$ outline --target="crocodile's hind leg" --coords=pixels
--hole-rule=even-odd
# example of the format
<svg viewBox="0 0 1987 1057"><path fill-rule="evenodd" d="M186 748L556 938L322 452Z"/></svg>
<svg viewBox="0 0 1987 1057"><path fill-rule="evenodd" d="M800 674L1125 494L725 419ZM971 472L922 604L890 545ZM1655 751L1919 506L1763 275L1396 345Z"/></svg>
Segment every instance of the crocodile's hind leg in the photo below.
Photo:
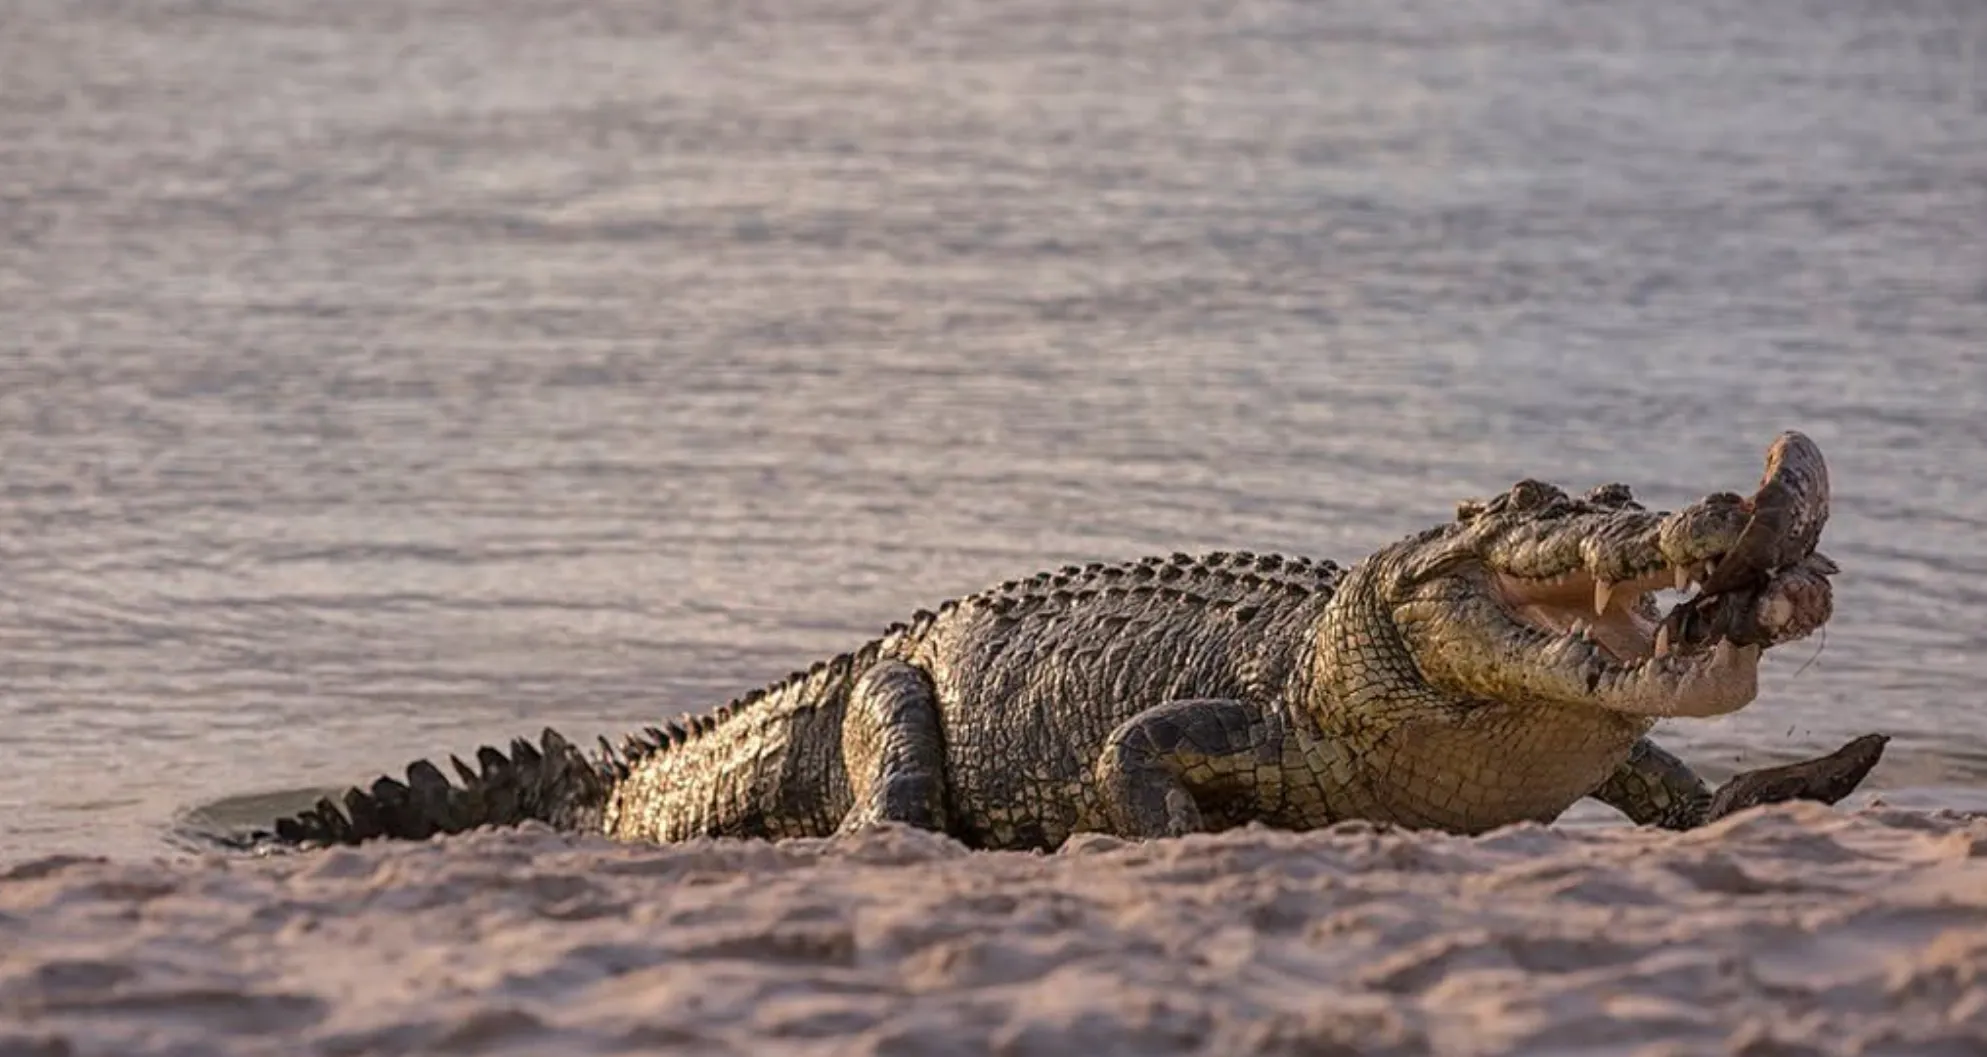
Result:
<svg viewBox="0 0 1987 1057"><path fill-rule="evenodd" d="M1626 762L1592 795L1638 823L1685 830L1755 805L1803 799L1832 805L1852 792L1880 759L1888 737L1870 735L1854 740L1830 755L1793 764L1745 772L1735 776L1714 793L1683 761L1644 738L1635 743Z"/></svg>
<svg viewBox="0 0 1987 1057"><path fill-rule="evenodd" d="M842 729L842 752L853 796L853 806L839 827L842 832L855 831L880 822L899 822L937 831L946 830L944 748L934 692L924 672L904 662L892 660L877 663L863 672L851 689Z"/></svg>
<svg viewBox="0 0 1987 1057"><path fill-rule="evenodd" d="M1110 831L1121 837L1140 839L1182 835L1207 829L1210 810L1244 801L1257 805L1276 798L1270 785L1280 783L1278 731L1262 711L1242 701L1227 699L1180 699L1149 708L1121 724L1110 735L1096 765L1096 777ZM1238 814L1261 814L1259 809Z"/></svg>

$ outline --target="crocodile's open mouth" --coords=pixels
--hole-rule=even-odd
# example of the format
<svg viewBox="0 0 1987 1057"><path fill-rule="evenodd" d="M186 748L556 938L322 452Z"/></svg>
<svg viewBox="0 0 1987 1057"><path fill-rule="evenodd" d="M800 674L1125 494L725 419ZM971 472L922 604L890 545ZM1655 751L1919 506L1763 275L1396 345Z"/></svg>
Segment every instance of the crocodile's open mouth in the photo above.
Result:
<svg viewBox="0 0 1987 1057"><path fill-rule="evenodd" d="M1491 563L1486 587L1512 622L1621 666L1632 667L1704 646L1767 645L1796 639L1826 621L1833 608L1827 577L1838 570L1814 549L1828 517L1829 489L1826 464L1818 447L1807 436L1790 430L1770 445L1760 486L1747 498L1721 492L1667 518L1656 528L1610 526L1604 517L1598 532L1610 540L1563 538L1543 556L1531 548L1515 547L1507 563ZM1659 612L1654 595L1667 590L1682 596L1667 612ZM1600 497L1626 500L1626 490L1602 489ZM1743 517L1743 526L1733 533L1733 516ZM1520 493L1512 501L1538 499Z"/></svg>
<svg viewBox="0 0 1987 1057"><path fill-rule="evenodd" d="M1569 635L1592 642L1617 664L1630 664L1671 654L1669 611L1659 608L1657 597L1660 592L1675 592L1681 597L1670 607L1688 605L1692 594L1716 567L1717 557L1667 567L1620 581L1609 581L1583 569L1548 578L1525 578L1506 572L1493 572L1489 578L1494 596L1514 622L1557 638Z"/></svg>

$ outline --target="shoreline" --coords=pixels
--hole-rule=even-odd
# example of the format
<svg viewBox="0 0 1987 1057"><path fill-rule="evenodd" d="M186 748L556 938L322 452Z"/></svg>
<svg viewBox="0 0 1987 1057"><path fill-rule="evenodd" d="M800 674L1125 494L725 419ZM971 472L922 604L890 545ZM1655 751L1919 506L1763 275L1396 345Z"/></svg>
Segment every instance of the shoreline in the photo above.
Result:
<svg viewBox="0 0 1987 1057"><path fill-rule="evenodd" d="M895 828L830 840L629 845L531 827L289 855L116 861L57 856L0 864L0 1054L661 1052L803 1054L1307 1053L1946 1054L1987 1052L1987 816L1881 807L1847 811L1796 803L1752 810L1694 832L1518 825L1474 839L1353 824L1301 835L1256 828L1142 844L1083 835L1055 854L972 852L937 834Z"/></svg>

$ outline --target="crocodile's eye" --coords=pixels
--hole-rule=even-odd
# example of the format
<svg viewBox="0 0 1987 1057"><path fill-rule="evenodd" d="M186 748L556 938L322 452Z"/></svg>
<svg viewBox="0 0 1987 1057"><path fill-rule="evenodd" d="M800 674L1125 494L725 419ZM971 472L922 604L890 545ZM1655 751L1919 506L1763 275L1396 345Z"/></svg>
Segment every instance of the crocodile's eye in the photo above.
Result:
<svg viewBox="0 0 1987 1057"><path fill-rule="evenodd" d="M1481 499L1467 499L1458 502L1456 510L1456 521L1466 523L1472 521L1486 513L1490 505Z"/></svg>
<svg viewBox="0 0 1987 1057"><path fill-rule="evenodd" d="M1594 505L1612 508L1631 507L1640 505L1635 503L1629 486L1621 483L1607 483L1593 488L1586 497L1586 501Z"/></svg>
<svg viewBox="0 0 1987 1057"><path fill-rule="evenodd" d="M1515 484L1508 493L1507 508L1514 511L1534 511L1541 510L1557 502L1563 502L1566 498L1565 493L1556 487L1536 480L1526 479Z"/></svg>

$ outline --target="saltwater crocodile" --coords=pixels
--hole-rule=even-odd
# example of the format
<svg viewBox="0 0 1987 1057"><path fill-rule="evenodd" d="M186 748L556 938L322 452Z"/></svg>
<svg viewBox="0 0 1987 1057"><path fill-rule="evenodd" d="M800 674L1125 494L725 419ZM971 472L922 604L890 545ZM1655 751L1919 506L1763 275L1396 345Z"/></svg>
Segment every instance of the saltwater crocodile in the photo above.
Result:
<svg viewBox="0 0 1987 1057"><path fill-rule="evenodd" d="M459 787L428 761L279 822L256 840L279 844L349 843L377 837L413 838L529 819L629 840L821 836L887 821L945 831L973 848L1053 848L1080 830L1147 839L1250 823L1303 830L1352 819L1473 834L1520 820L1548 821L1590 795L1644 824L1686 828L1752 802L1800 797L1834 802L1857 784L1882 752L1883 738L1865 738L1819 761L1740 776L1718 794L1646 735L1659 718L1729 714L1754 700L1761 650L1808 635L1831 616L1830 561L1813 549L1828 508L1825 471L1812 441L1791 432L1775 442L1763 486L1752 497L1720 492L1670 514L1646 510L1618 483L1577 496L1531 479L1488 501L1462 503L1455 519L1384 548L1352 566L1268 554L1220 553L1061 568L924 610L867 644L698 717L584 753L555 732L479 753L480 771L454 759ZM1659 613L1653 594L1714 579L1720 588Z"/></svg>

